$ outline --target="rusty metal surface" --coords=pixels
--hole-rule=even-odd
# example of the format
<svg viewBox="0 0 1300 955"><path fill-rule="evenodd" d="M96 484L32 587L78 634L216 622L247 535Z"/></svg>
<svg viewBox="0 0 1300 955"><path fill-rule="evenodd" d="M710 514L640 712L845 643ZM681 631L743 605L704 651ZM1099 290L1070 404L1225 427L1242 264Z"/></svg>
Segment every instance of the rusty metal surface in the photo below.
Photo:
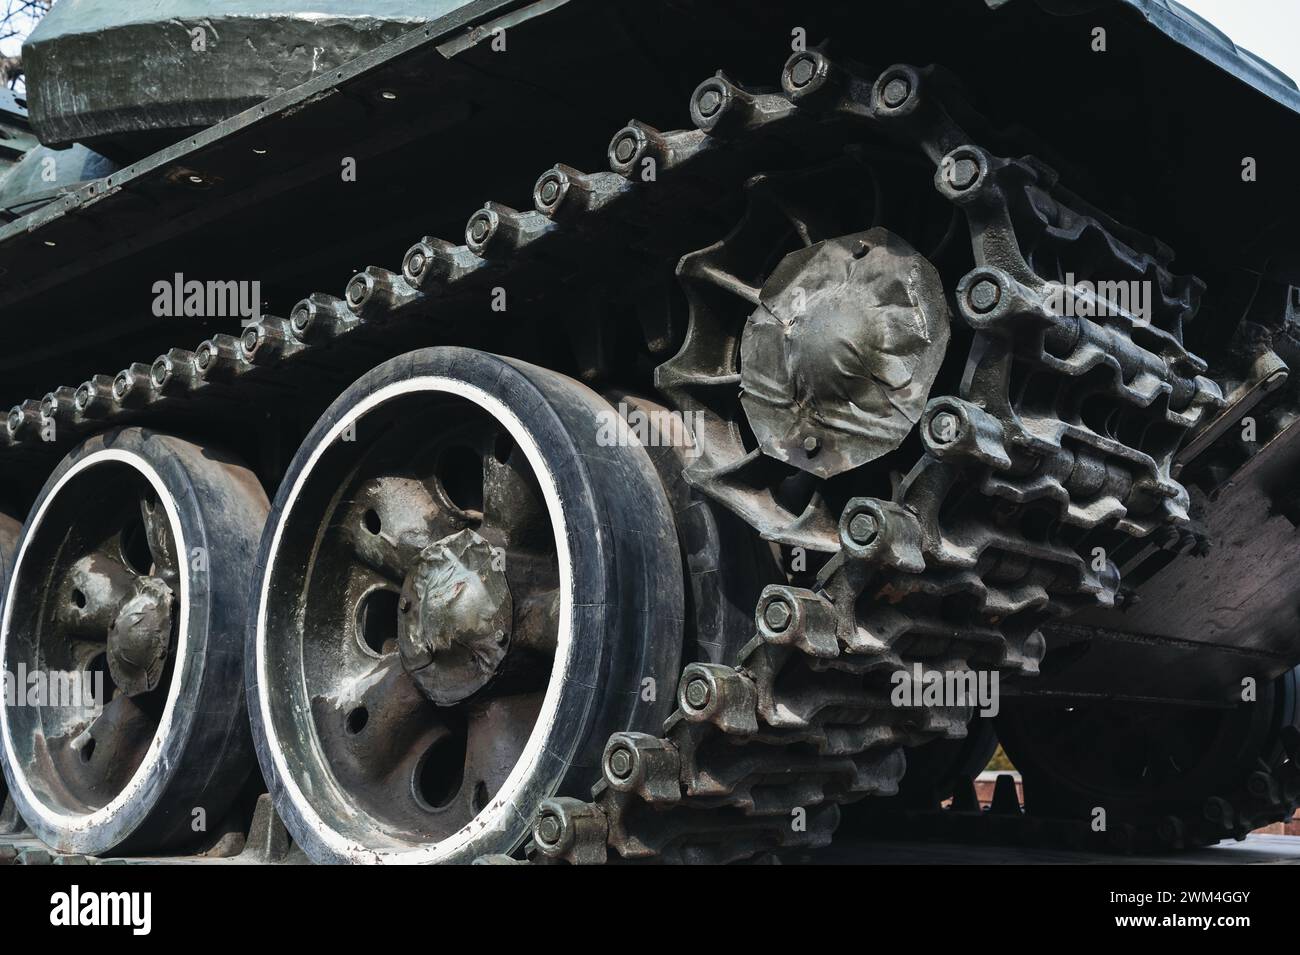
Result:
<svg viewBox="0 0 1300 955"><path fill-rule="evenodd" d="M742 333L740 357L742 402L750 425L767 455L824 478L856 468L896 449L919 420L948 344L949 316L941 282L933 266L903 240L880 227L858 235L826 240L788 255L770 275L758 295L758 306Z"/></svg>
<svg viewBox="0 0 1300 955"><path fill-rule="evenodd" d="M1119 577L1112 566L1091 570L1086 536L1043 533L1033 516L1044 514L1105 542L1186 521L1186 493L1169 473L1181 435L1222 403L1202 364L1180 344L1181 325L1194 309L1198 285L1168 273L1169 251L1059 190L1052 172L1037 161L1000 159L975 147L949 117L927 71L893 66L872 83L844 73L821 56L796 56L783 77L792 109L715 79L697 92L697 111L708 130L664 134L638 123L616 134L610 148L612 173L589 176L565 167L539 180L533 213L491 205L470 220L463 248L426 238L409 250L401 275L372 268L354 278L342 300L315 294L293 310L290 320L265 319L238 340L213 339L180 358L195 364L182 392L155 387L151 375L126 376L104 404L92 380L65 405L55 397L32 412L67 416L62 430L178 400L201 400L224 380L254 380L260 366L282 373L323 343L363 342L383 316L383 335L461 283L495 279L495 266L506 257L525 270L541 247L568 243L567 226L618 213L640 195L634 176L643 158L656 158L663 182L711 174L736 162L720 145L739 134L756 143L751 162L793 129L883 133L914 141L938 171L927 185L967 214L976 268L954 284L971 358L960 380L941 378L918 427L923 457L885 496L831 500L814 492L809 515L750 509L776 506L779 459L745 449L737 427L744 409L736 393L731 420L695 395L744 382L707 350L743 340L759 286L706 259L686 257L680 272L697 290L682 352L660 370L660 385L684 412L702 415L701 460L686 469L691 481L776 540L833 553L802 586L768 590L756 617L760 635L742 654L742 666L687 671L672 738L616 740L608 754L610 795L598 809L560 803L546 812L559 828L538 843L594 859L601 831L619 853L694 858L701 828L713 833L701 858L727 859L748 854L780 836L791 799L817 809L797 844L824 842L837 817L834 804L871 792L892 792L904 767L898 745L961 732L965 714L884 710L862 678L893 673L913 654L933 668L998 667L1008 674L1033 673L1044 651L1041 623L1070 609L1114 602ZM1044 303L1058 275L1041 276L1030 263L1040 247L1091 271L1156 277L1155 321L1139 326L1124 312L1093 319L1058 315ZM1066 382L1085 378L1109 400L1173 426L1128 446L1077 413L1063 417L1011 383L1019 363ZM737 764L723 770L707 763L713 734L754 738L762 718L775 734L755 749L722 747ZM675 805L673 779L717 813L639 811L634 796ZM774 218L781 182L753 180L750 221ZM811 681L812 696L796 706L781 697L784 680ZM19 409L6 433L15 445L31 445L27 411ZM791 741L814 742L823 754L802 763L784 749ZM821 716L856 710L847 730L821 723ZM754 782L774 774L788 779L789 795ZM954 622L943 604L961 594L965 619ZM706 252L725 264L734 251L726 242ZM741 250L758 233L743 225L734 235ZM886 343L865 355L868 365L889 355ZM743 305L716 311L715 292ZM711 93L728 106L720 112L699 101ZM810 249L820 239L806 221L802 235ZM578 829L589 834L573 844L562 834ZM891 599L860 602L867 592Z"/></svg>
<svg viewBox="0 0 1300 955"><path fill-rule="evenodd" d="M1187 523L1186 492L1169 473L1181 437L1170 435L1134 448L1011 384L1017 362L1064 382L1047 387L1049 396L1100 367L1103 394L1186 430L1222 404L1218 388L1180 342L1182 322L1193 313L1197 283L1164 273L1170 254L1056 188L1055 174L1035 161L1004 162L971 145L927 72L892 66L871 82L817 54L795 54L782 75L783 88L797 106L909 138L935 165L934 188L967 213L976 267L957 283L958 310L974 334L957 394L932 397L919 427L925 453L889 499L851 498L839 515L833 555L808 588L768 587L755 610L757 635L733 667L686 667L664 737L617 733L606 748L605 775L589 803L560 798L543 803L533 829L538 858L584 863L657 857L677 861L727 861L766 850L825 844L838 819L838 804L895 792L904 767L901 747L936 737L959 738L971 713L930 706L919 714L885 704L885 677L911 664L945 671L996 666L1011 676L1034 674L1045 650L1041 624L1079 607L1113 605L1120 577L1112 563L1096 570L1081 558L1089 539L1063 529L1142 538L1159 525ZM713 422L701 432L705 460L686 474L774 541L812 544L803 519L781 509L777 489L781 476L745 446L718 397L735 379L735 323L702 286L745 300L748 274L725 243L678 271L696 284L685 346L659 373L659 386L688 410ZM1150 326L1123 312L1101 321L1059 314L1048 304L1053 280L1033 269L1043 244L1056 268L1076 267L1092 275L1158 275L1158 313ZM956 593L971 595L961 622L940 601ZM767 369L771 355L740 352ZM798 812L808 813L805 829L789 822ZM743 226L730 240L746 249ZM755 101L737 90L730 103ZM817 235L802 231L812 250Z"/></svg>
<svg viewBox="0 0 1300 955"><path fill-rule="evenodd" d="M755 91L718 75L692 96L693 130L665 132L635 121L613 136L607 174L558 165L538 179L529 212L491 201L468 219L463 245L424 235L397 269L366 268L336 297L317 293L250 326L16 405L0 434L9 462L37 473L60 444L41 438L50 422L65 443L119 421L185 419L327 380L345 381L382 355L428 341L431 316L444 336L492 341L471 303L508 277L536 301L579 279L646 277L625 259L673 260L710 215L737 225L717 243L687 245L677 273L689 307L684 317L636 284L635 348L659 362L655 383L690 423L699 453L682 462L687 485L753 528L791 568L796 550L812 561L760 595L748 645L686 668L664 733L611 736L595 798L544 803L533 830L535 856L588 863L608 858L719 861L826 843L845 803L897 789L907 746L963 735L970 708L889 704L888 676L915 664L922 673L999 672L1030 695L1045 652L1054 669L1039 695L1146 691L1157 703L1214 704L1241 675L1268 675L1295 661L1288 530L1300 512L1288 491L1295 391L1240 366L1235 352L1212 367L1190 343L1205 286L1173 265L1173 250L1073 194L1045 161L976 144L986 131L942 70L896 65L878 73L810 52L788 62L780 93ZM459 532L408 549L402 594L417 611L403 633L402 661L434 703L464 699L495 675L509 602L481 544ZM1194 612L1160 615L1149 597L1174 605L1210 540L1268 570L1257 588L1199 588L1218 616L1202 640ZM568 318L575 372L596 382L618 374L609 300ZM1244 784L1264 792L1262 819L1295 803L1291 751ZM1147 310L1098 304L1072 284L1076 274L1148 286ZM1270 415L1270 438L1258 448L1227 448L1244 414ZM1161 680L1161 665L1205 650L1194 675ZM915 198L916 221L905 221L880 196ZM152 639L130 654L148 690ZM161 619L158 602L138 597L135 618ZM449 619L447 587L472 597ZM649 160L659 174L653 191L638 175ZM804 829L788 825L793 810L808 812ZM746 180L747 212L732 195ZM438 654L467 650L449 667Z"/></svg>

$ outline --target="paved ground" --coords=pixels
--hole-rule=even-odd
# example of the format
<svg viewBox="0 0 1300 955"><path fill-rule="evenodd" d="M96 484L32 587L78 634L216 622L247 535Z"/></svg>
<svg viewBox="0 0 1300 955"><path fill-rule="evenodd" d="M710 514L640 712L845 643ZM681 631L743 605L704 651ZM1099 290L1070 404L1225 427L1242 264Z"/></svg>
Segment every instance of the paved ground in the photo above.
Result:
<svg viewBox="0 0 1300 955"><path fill-rule="evenodd" d="M1118 855L1055 849L932 842L893 842L846 836L829 848L790 862L843 865L1031 865L1239 865L1243 864L1300 865L1300 836L1253 834L1242 842L1226 842L1214 847L1162 855ZM288 847L285 834L273 831L251 841L240 855L223 859L188 857L165 859L132 859L133 863L208 864L238 865L303 862L300 852ZM119 861L58 856L29 834L0 836L0 864L97 864Z"/></svg>

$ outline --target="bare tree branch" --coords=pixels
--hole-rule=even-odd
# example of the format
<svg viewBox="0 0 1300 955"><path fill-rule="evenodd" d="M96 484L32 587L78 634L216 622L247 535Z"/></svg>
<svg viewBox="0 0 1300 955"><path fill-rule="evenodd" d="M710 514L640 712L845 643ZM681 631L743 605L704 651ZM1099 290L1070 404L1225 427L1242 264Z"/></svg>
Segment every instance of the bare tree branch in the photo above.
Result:
<svg viewBox="0 0 1300 955"><path fill-rule="evenodd" d="M22 80L23 72L19 50L20 44L6 41L25 40L52 5L52 0L4 0L0 5L0 42L6 45L0 52L0 83L9 88L18 88Z"/></svg>

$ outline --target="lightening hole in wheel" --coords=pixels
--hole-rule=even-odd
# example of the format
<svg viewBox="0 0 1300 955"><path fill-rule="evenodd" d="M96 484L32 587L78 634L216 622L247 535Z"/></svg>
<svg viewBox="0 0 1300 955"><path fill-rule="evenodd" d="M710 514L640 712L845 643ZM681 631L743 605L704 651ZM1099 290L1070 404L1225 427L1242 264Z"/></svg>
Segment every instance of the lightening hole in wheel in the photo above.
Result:
<svg viewBox="0 0 1300 955"><path fill-rule="evenodd" d="M386 643L397 640L398 634L399 594L392 590L378 589L370 592L362 599L358 612L357 631L364 647L376 655L383 655L386 651Z"/></svg>
<svg viewBox="0 0 1300 955"><path fill-rule="evenodd" d="M514 447L513 439L509 433L502 431L496 437L494 442L493 453L495 460L501 464L506 464Z"/></svg>
<svg viewBox="0 0 1300 955"><path fill-rule="evenodd" d="M108 664L107 655L103 653L99 653L92 658L86 666L86 677L90 680L96 703L100 705L106 705L112 699L116 689Z"/></svg>
<svg viewBox="0 0 1300 955"><path fill-rule="evenodd" d="M489 800L489 796L486 783L480 780L475 786L473 794L472 805L473 812L476 814L482 811L486 807Z"/></svg>
<svg viewBox="0 0 1300 955"><path fill-rule="evenodd" d="M365 727L368 721L368 710L364 707L357 707L348 713L346 720L346 728L349 734L355 735L361 732Z"/></svg>
<svg viewBox="0 0 1300 955"><path fill-rule="evenodd" d="M421 758L415 770L413 782L413 789L417 802L427 809L434 810L445 808L460 790L463 783L464 765L466 750L466 737L461 734L448 734L435 741Z"/></svg>
<svg viewBox="0 0 1300 955"><path fill-rule="evenodd" d="M95 740L90 738L82 747L80 751L80 758L82 763L89 763L93 756L95 748Z"/></svg>
<svg viewBox="0 0 1300 955"><path fill-rule="evenodd" d="M87 603L87 599L84 593L79 589L73 589L71 596L71 603L80 609L84 609Z"/></svg>
<svg viewBox="0 0 1300 955"><path fill-rule="evenodd" d="M371 535L378 535L382 528L382 523L376 511L372 509L367 509L363 516L363 522L366 529Z"/></svg>
<svg viewBox="0 0 1300 955"><path fill-rule="evenodd" d="M483 506L483 468L481 459L472 449L465 447L452 447L443 452L438 464L437 477L451 502L462 511L481 511Z"/></svg>
<svg viewBox="0 0 1300 955"><path fill-rule="evenodd" d="M143 522L136 520L126 526L121 533L121 555L124 562L131 570L140 575L149 575L153 565L153 560Z"/></svg>

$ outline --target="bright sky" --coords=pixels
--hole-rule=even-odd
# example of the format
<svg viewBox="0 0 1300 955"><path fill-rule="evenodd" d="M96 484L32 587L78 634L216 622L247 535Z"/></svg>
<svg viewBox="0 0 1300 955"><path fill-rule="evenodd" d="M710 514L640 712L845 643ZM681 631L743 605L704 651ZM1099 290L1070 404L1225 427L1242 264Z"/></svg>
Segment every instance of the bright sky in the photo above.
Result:
<svg viewBox="0 0 1300 955"><path fill-rule="evenodd" d="M0 0L0 14L10 21L10 29L21 31L19 35L0 37L0 55L8 56L17 55L20 50L23 38L35 24L37 19L19 11L23 10L22 0Z"/></svg>
<svg viewBox="0 0 1300 955"><path fill-rule="evenodd" d="M1240 46L1249 50L1300 81L1300 3L1295 0L1180 0L1183 4L1214 24ZM14 38L0 43L0 52L17 52L21 40ZM7 0L0 0L0 12L4 9Z"/></svg>
<svg viewBox="0 0 1300 955"><path fill-rule="evenodd" d="M1181 0L1182 4L1213 24L1237 44L1263 59L1300 82L1300 4L1293 0Z"/></svg>

